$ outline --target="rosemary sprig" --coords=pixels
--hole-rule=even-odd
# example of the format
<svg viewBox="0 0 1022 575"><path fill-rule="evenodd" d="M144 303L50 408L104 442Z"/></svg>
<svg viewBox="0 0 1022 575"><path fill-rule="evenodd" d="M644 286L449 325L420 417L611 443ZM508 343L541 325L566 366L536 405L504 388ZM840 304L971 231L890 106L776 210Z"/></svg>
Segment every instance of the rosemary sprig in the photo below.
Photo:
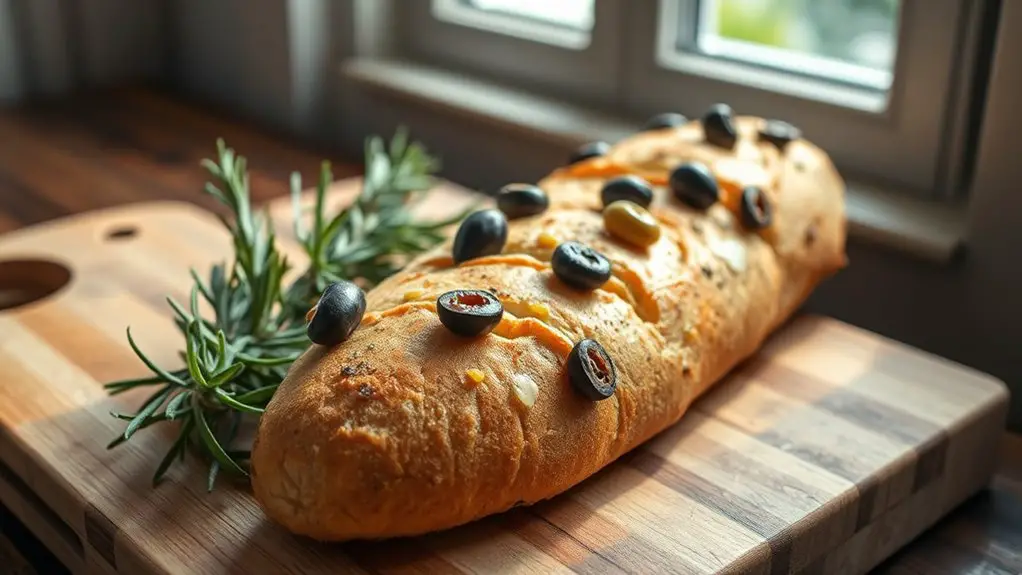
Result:
<svg viewBox="0 0 1022 575"><path fill-rule="evenodd" d="M235 446L244 417L259 417L292 363L310 344L305 332L305 314L329 283L343 278L360 281L367 289L400 268L407 259L443 241L440 229L462 219L468 211L439 222L416 222L407 208L431 187L438 164L419 143L409 143L406 132L399 130L387 147L378 136L366 140L365 171L361 192L351 205L333 215L327 214L326 193L333 178L329 162L323 162L310 215L303 212L300 200L302 181L297 171L291 177L294 232L309 259L308 267L285 287L284 277L292 267L277 245L275 232L267 212L255 212L251 206L246 160L218 140L216 161L204 160L202 164L212 177L204 191L226 205L231 216L220 218L232 237L234 260L213 265L204 281L193 268L193 285L187 307L168 297L177 327L185 339L181 367L171 370L157 365L139 347L127 328L128 343L153 376L109 383L105 387L111 395L142 387L156 386L135 414L112 414L128 422L123 432L109 444L110 449L129 440L135 433L159 423L178 422L177 436L154 472L153 485L157 484L175 461L182 461L191 446L210 463L207 480L211 491L220 470L245 478L249 450ZM213 312L212 319L204 318L199 311L203 300Z"/></svg>

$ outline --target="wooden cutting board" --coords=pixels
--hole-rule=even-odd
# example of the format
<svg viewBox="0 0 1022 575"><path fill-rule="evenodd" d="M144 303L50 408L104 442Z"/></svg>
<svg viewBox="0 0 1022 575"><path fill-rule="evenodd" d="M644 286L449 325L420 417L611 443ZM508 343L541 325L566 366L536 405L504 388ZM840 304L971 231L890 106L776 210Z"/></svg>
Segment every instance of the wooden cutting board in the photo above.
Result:
<svg viewBox="0 0 1022 575"><path fill-rule="evenodd" d="M0 309L68 281L44 299L0 312L0 498L75 572L119 573L308 572L429 573L481 572L696 573L861 573L874 566L986 483L992 472L1006 413L1006 387L990 377L827 318L802 316L771 338L760 354L696 404L682 421L562 497L422 538L379 543L319 544L289 534L267 521L246 489L222 481L212 494L205 492L205 468L194 462L173 470L160 488L150 488L150 476L172 437L171 430L150 428L111 452L104 445L124 428L109 412L134 410L146 392L109 398L101 387L105 381L148 374L126 344L125 329L129 324L140 345L158 364L174 365L182 341L172 326L166 294L185 300L189 265L203 271L230 253L226 234L214 216L184 204L156 203L90 213L0 236ZM465 193L444 187L423 208L432 215L453 211L466 203ZM272 207L287 237L288 200ZM354 191L353 182L339 184L332 200L340 203Z"/></svg>

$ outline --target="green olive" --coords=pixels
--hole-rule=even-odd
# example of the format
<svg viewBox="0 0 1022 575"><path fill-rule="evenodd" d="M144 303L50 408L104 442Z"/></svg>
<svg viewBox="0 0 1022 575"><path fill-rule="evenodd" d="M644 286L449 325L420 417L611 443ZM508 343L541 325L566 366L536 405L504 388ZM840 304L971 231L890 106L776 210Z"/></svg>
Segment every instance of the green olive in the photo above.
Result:
<svg viewBox="0 0 1022 575"><path fill-rule="evenodd" d="M642 247L647 247L657 242L661 234L659 222L654 218L648 210L633 202L625 200L619 200L611 203L603 211L604 225L609 233L629 243Z"/></svg>

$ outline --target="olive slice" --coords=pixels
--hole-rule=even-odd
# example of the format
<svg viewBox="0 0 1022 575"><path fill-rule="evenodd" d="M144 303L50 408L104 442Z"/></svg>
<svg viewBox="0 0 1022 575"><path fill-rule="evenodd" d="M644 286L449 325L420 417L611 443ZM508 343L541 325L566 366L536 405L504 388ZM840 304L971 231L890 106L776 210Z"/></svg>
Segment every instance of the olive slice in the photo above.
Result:
<svg viewBox="0 0 1022 575"><path fill-rule="evenodd" d="M646 123L642 127L641 131L650 131L677 127L685 124L688 120L683 114L671 112L656 115L648 119Z"/></svg>
<svg viewBox="0 0 1022 575"><path fill-rule="evenodd" d="M568 241L558 245L551 257L551 266L555 275L564 283L574 288L582 290L592 290L600 287L611 278L611 264L607 258L589 246L573 241Z"/></svg>
<svg viewBox="0 0 1022 575"><path fill-rule="evenodd" d="M582 145L575 150L570 156L568 160L569 165L593 158L606 155L610 151L611 145L604 141L594 141Z"/></svg>
<svg viewBox="0 0 1022 575"><path fill-rule="evenodd" d="M714 104L703 117L702 122L705 140L712 145L731 150L737 142L737 131L734 125L732 108L726 104Z"/></svg>
<svg viewBox="0 0 1022 575"><path fill-rule="evenodd" d="M669 184L676 198L683 203L698 210L706 210L719 200L719 190L717 182L707 166L700 162L686 162L675 168L671 173L669 179Z"/></svg>
<svg viewBox="0 0 1022 575"><path fill-rule="evenodd" d="M504 309L500 301L488 291L466 289L444 292L437 300L437 313L442 324L450 331L460 336L473 337L488 334L502 319Z"/></svg>
<svg viewBox="0 0 1022 575"><path fill-rule="evenodd" d="M334 346L348 339L362 321L366 308L366 299L363 290L350 281L342 280L327 286L316 305L310 312L311 317L307 329L307 334L311 341L317 344L328 346Z"/></svg>
<svg viewBox="0 0 1022 575"><path fill-rule="evenodd" d="M768 120L758 132L758 138L773 145L783 152L789 143L802 137L801 130L790 123L779 120Z"/></svg>
<svg viewBox="0 0 1022 575"><path fill-rule="evenodd" d="M505 214L506 218L510 220L537 215L546 211L549 206L549 199L546 193L536 185L515 183L502 187L496 199L497 208Z"/></svg>
<svg viewBox="0 0 1022 575"><path fill-rule="evenodd" d="M495 209L478 210L465 218L459 227L454 240L452 251L453 260L456 265L468 260L480 257L499 254L503 250L508 234L508 228L506 216L500 211Z"/></svg>
<svg viewBox="0 0 1022 575"><path fill-rule="evenodd" d="M647 209L655 198L652 186L643 178L630 174L612 178L605 183L601 190L601 198L604 208L616 201L623 200L630 201Z"/></svg>
<svg viewBox="0 0 1022 575"><path fill-rule="evenodd" d="M582 396L592 401L600 401L610 398L615 392L617 385L617 372L613 361L602 345L592 339L583 339L574 346L568 357L568 373L572 387Z"/></svg>
<svg viewBox="0 0 1022 575"><path fill-rule="evenodd" d="M641 249L652 245L658 241L661 235L660 223L644 208L632 202L625 200L619 200L606 207L603 212L605 228L611 235Z"/></svg>
<svg viewBox="0 0 1022 575"><path fill-rule="evenodd" d="M772 208L769 199L763 191L757 187L751 186L743 189L740 204L740 219L744 227L751 230L758 230L769 226L772 219Z"/></svg>

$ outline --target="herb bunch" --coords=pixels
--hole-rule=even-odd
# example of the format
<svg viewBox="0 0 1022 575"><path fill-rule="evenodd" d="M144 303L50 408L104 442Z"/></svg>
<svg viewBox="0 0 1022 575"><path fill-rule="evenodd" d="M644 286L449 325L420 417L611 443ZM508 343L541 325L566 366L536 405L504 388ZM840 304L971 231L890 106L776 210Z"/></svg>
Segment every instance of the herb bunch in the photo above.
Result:
<svg viewBox="0 0 1022 575"><path fill-rule="evenodd" d="M327 214L326 193L333 179L329 162L323 162L310 214L301 207L301 174L291 174L293 231L308 259L308 267L288 284L284 278L293 268L279 248L269 214L252 210L245 158L217 140L217 161L204 160L202 164L212 177L203 190L228 208L229 216L220 218L232 237L234 259L214 265L205 280L192 268L193 286L186 306L169 297L168 302L184 340L183 367L172 370L157 365L138 347L128 327L126 339L152 376L113 382L105 386L111 395L142 387L156 387L136 413L112 415L127 422L124 432L109 443L109 449L128 441L136 432L159 423L176 422L178 435L155 470L152 484L157 485L174 462L183 460L190 448L209 461L208 487L211 491L220 472L225 470L238 477L247 477L248 448L236 446L243 418L260 416L292 363L311 344L306 334L305 315L329 283L341 279L358 280L366 289L396 271L411 257L443 241L441 229L464 218L467 211L443 221L415 222L409 208L431 187L438 164L419 143L409 143L405 130L399 130L387 146L378 136L366 139L365 168L361 191L352 204L333 215ZM205 301L214 313L212 319L200 315L200 301Z"/></svg>

